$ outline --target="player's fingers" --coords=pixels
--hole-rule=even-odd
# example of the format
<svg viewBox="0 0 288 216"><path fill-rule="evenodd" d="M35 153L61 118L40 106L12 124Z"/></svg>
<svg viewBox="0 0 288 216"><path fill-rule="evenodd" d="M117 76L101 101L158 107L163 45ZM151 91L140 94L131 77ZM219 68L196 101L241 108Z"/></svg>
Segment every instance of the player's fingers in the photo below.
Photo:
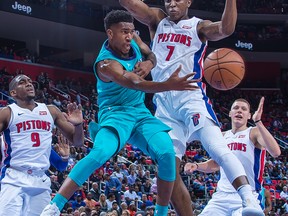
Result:
<svg viewBox="0 0 288 216"><path fill-rule="evenodd" d="M140 66L140 62L137 62L134 67L135 69L139 67Z"/></svg>
<svg viewBox="0 0 288 216"><path fill-rule="evenodd" d="M179 66L173 73L174 76L178 76L178 75L180 72L182 68L182 65L179 65Z"/></svg>
<svg viewBox="0 0 288 216"><path fill-rule="evenodd" d="M80 110L82 110L82 105L80 104L76 107ZM76 103L75 104L76 106Z"/></svg>
<svg viewBox="0 0 288 216"><path fill-rule="evenodd" d="M195 77L193 76L197 73L195 72L191 72L193 73L190 73L184 76L183 78L187 80L188 79L191 77Z"/></svg>

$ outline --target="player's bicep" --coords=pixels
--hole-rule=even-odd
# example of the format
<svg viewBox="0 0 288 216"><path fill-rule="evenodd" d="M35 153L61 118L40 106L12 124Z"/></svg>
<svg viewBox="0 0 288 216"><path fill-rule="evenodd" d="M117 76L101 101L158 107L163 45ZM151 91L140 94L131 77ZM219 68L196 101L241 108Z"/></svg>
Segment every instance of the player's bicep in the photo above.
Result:
<svg viewBox="0 0 288 216"><path fill-rule="evenodd" d="M224 34L221 31L221 21L217 22L212 22L208 20L204 20L199 23L197 27L199 38L203 41L209 40L210 41L218 41L228 36Z"/></svg>
<svg viewBox="0 0 288 216"><path fill-rule="evenodd" d="M8 107L3 107L5 108L1 108L0 111L0 132L1 132L7 128L8 126L11 115L11 109Z"/></svg>

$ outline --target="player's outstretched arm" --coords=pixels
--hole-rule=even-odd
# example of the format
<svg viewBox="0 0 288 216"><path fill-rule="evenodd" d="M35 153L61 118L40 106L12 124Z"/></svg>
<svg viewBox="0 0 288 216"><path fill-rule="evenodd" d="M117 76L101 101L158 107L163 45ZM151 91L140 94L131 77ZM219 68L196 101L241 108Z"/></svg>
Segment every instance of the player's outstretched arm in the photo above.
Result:
<svg viewBox="0 0 288 216"><path fill-rule="evenodd" d="M261 118L263 110L264 101L264 97L263 96L260 100L258 107L258 108L254 114L253 114L252 118L256 126L257 127L252 129L250 137L253 141L255 145L259 145L265 147L270 154L274 157L278 157L281 153L280 147L279 146L277 142L271 134L264 125L261 120Z"/></svg>
<svg viewBox="0 0 288 216"><path fill-rule="evenodd" d="M197 28L198 28L198 33L200 37L200 39L206 40L215 41L225 38L229 36L234 32L237 20L237 13L236 0L226 0L224 11L222 15L221 21L215 22L208 21L204 21L200 22Z"/></svg>
<svg viewBox="0 0 288 216"><path fill-rule="evenodd" d="M67 105L68 112L67 114L62 113L57 107L53 105L49 105L48 108L54 119L55 124L60 130L63 134L71 143L73 145L77 147L83 145L84 141L83 123L82 106L75 103L71 103Z"/></svg>
<svg viewBox="0 0 288 216"><path fill-rule="evenodd" d="M125 9L131 13L133 17L137 19L140 22L148 26L150 31L156 31L157 26L158 24L166 15L163 10L162 10L158 8L151 8L146 4L142 1L138 0L119 0L120 5L124 7Z"/></svg>
<svg viewBox="0 0 288 216"><path fill-rule="evenodd" d="M112 81L124 87L142 91L149 93L153 93L174 90L194 90L198 89L198 86L192 84L200 81L198 80L190 78L195 75L195 73L191 73L183 77L178 77L181 70L181 66L179 66L175 72L164 82L159 82L147 81L134 73L125 71L120 63L114 60L105 60L97 63L97 68L98 76L103 80L108 81Z"/></svg>
<svg viewBox="0 0 288 216"><path fill-rule="evenodd" d="M191 163L189 162L185 164L184 168L184 172L189 173L187 174L191 174L195 171L198 171L206 173L210 173L218 171L220 168L220 167L214 160L210 159L210 160L200 163Z"/></svg>

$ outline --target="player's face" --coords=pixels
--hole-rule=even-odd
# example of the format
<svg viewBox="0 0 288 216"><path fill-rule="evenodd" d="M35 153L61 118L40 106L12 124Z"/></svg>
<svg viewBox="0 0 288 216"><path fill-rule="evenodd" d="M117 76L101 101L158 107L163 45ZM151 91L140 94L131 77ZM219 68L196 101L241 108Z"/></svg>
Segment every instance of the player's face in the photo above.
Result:
<svg viewBox="0 0 288 216"><path fill-rule="evenodd" d="M16 77L15 83L15 87L11 92L11 96L19 99L26 100L30 100L35 98L35 91L34 87L32 83L32 80L28 77L24 75L23 75Z"/></svg>
<svg viewBox="0 0 288 216"><path fill-rule="evenodd" d="M189 0L165 0L165 6L166 12L167 12L169 16L171 21L177 22L183 19L187 19L188 17L188 8L190 7L191 3L191 1Z"/></svg>
<svg viewBox="0 0 288 216"><path fill-rule="evenodd" d="M248 119L252 118L251 117L249 106L247 103L240 101L235 101L232 106L230 111L229 115L231 118L233 123L247 124Z"/></svg>
<svg viewBox="0 0 288 216"><path fill-rule="evenodd" d="M131 40L133 39L134 31L135 33L135 28L133 23L123 22L121 22L111 26L111 28L107 30L107 32L109 39L109 46L118 54L122 57L128 57L130 49L131 49Z"/></svg>

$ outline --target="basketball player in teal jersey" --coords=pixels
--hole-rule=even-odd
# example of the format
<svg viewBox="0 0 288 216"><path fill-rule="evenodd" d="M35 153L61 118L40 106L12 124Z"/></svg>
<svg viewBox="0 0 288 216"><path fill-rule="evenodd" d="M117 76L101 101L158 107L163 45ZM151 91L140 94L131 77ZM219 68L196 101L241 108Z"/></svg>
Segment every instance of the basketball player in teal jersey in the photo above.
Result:
<svg viewBox="0 0 288 216"><path fill-rule="evenodd" d="M108 38L104 43L97 59L94 65L95 74L97 78L97 82L99 113L99 125L89 125L90 135L94 142L93 148L89 154L79 162L75 166L63 184L58 193L48 206L44 210L41 215L44 216L59 215L59 212L67 201L78 187L82 185L87 178L98 168L110 158L123 148L127 141L141 149L145 154L150 155L158 165L158 176L157 183L158 195L155 216L167 216L169 200L172 192L174 182L176 177L175 165L175 155L172 142L168 134L170 128L154 117L144 105L144 92L156 92L174 90L193 90L198 88L192 85L192 84L200 80L190 80L194 73L189 74L181 78L177 75L181 71L181 66L164 82L153 82L144 80L141 76L145 76L156 63L156 57L134 32L133 18L127 11L111 11L104 20L105 27ZM142 54L146 54L147 60L142 63Z"/></svg>

